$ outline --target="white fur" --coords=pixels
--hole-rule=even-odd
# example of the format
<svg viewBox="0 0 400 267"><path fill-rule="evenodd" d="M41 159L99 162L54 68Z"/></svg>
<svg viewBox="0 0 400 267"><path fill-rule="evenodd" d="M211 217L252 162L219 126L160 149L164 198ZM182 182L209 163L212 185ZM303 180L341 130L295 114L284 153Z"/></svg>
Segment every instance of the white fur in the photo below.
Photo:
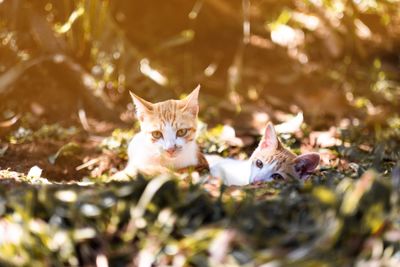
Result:
<svg viewBox="0 0 400 267"><path fill-rule="evenodd" d="M166 141L156 145L148 139L142 131L133 137L129 144L128 151L128 163L124 171L126 174L131 175L135 174L138 169L146 168L150 166L161 166L174 169L179 169L191 166L196 166L198 162L197 155L198 148L196 142L194 141L184 144L181 148L176 157L170 158L161 151L168 146L175 145L175 142L166 136Z"/></svg>
<svg viewBox="0 0 400 267"><path fill-rule="evenodd" d="M251 160L245 160L225 159L221 157L213 155L206 155L206 158L210 166L210 172L212 176L221 178L226 185L230 186L232 185L241 186L250 184L249 176L250 178Z"/></svg>
<svg viewBox="0 0 400 267"><path fill-rule="evenodd" d="M229 186L233 185L240 186L247 185L252 183L261 181L265 182L268 181L272 181L271 175L275 173L274 169L277 163L273 161L271 164L265 165L260 169L253 164L251 160L245 160L225 159L219 156L213 155L206 155L206 158L210 166L210 172L212 176L222 179L223 183Z"/></svg>
<svg viewBox="0 0 400 267"><path fill-rule="evenodd" d="M271 175L275 173L274 170L275 167L277 163L276 161L275 161L270 164L264 164L264 165L261 169L259 168L254 164L251 165L251 169L250 180L252 182L258 182L262 181L264 182L268 181L272 181Z"/></svg>

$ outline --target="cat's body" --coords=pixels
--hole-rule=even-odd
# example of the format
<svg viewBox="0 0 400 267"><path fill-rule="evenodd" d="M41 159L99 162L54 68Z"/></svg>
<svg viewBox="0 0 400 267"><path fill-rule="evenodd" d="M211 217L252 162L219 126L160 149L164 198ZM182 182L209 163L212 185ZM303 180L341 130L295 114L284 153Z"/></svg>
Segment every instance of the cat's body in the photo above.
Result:
<svg viewBox="0 0 400 267"><path fill-rule="evenodd" d="M225 159L219 156L213 155L206 155L206 158L210 166L210 172L213 177L217 177L221 179L226 186L235 185L239 186L246 185L252 183L250 179L251 161L249 160L239 160L228 158Z"/></svg>
<svg viewBox="0 0 400 267"><path fill-rule="evenodd" d="M133 176L139 171L146 172L168 170L166 169L178 170L191 167L195 168L208 168L207 163L202 155L199 151L195 138L197 126L198 100L199 87L197 87L188 97L182 100L169 100L157 103L150 103L133 94L131 94L136 110L136 114L140 122L141 131L133 137L129 144L128 151L128 163L125 169L113 176L118 179L122 179L128 176Z"/></svg>
<svg viewBox="0 0 400 267"><path fill-rule="evenodd" d="M305 179L309 174L313 172L318 165L320 157L317 153L309 153L298 156L282 145L279 140L272 124L270 122L265 129L265 133L258 146L249 159L247 160L222 159L218 161L214 159L210 165L211 176L220 177L226 185L244 185L259 182L263 182L275 180L287 180L291 178L298 179Z"/></svg>

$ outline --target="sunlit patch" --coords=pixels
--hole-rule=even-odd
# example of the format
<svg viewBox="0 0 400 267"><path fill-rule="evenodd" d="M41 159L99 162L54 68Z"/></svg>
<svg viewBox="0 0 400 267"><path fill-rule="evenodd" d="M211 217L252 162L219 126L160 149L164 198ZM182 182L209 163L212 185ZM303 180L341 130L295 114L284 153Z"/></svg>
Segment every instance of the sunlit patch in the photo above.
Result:
<svg viewBox="0 0 400 267"><path fill-rule="evenodd" d="M50 12L53 8L53 7L52 3L47 3L44 8L47 12ZM4 0L0 0L0 4L2 1Z"/></svg>
<svg viewBox="0 0 400 267"><path fill-rule="evenodd" d="M167 85L168 81L168 79L158 71L152 68L148 59L146 58L145 58L140 61L140 70L143 74L151 79L158 84L163 86Z"/></svg>
<svg viewBox="0 0 400 267"><path fill-rule="evenodd" d="M23 233L23 229L19 224L15 223L13 223L5 219L1 219L0 222L0 245L9 244L18 244L22 241Z"/></svg>
<svg viewBox="0 0 400 267"><path fill-rule="evenodd" d="M275 26L273 30L271 32L271 38L273 42L281 46L288 47L296 47L304 43L305 35L304 37L304 32L298 29L295 29L287 25L280 24L280 25Z"/></svg>
<svg viewBox="0 0 400 267"><path fill-rule="evenodd" d="M263 112L253 112L252 117L252 126L257 129L261 134L266 124L270 119L270 117L267 113Z"/></svg>
<svg viewBox="0 0 400 267"><path fill-rule="evenodd" d="M85 10L82 6L72 12L67 21L67 22L61 25L57 24L54 26L54 30L58 33L63 34L69 31L71 28L73 24L78 18L84 14Z"/></svg>
<svg viewBox="0 0 400 267"><path fill-rule="evenodd" d="M213 75L217 69L218 67L219 66L215 63L212 63L208 65L204 71L204 74L209 77Z"/></svg>
<svg viewBox="0 0 400 267"><path fill-rule="evenodd" d="M55 197L61 201L65 202L69 202L71 203L76 201L77 200L77 196L76 192L75 192L71 190L60 190L55 193Z"/></svg>
<svg viewBox="0 0 400 267"><path fill-rule="evenodd" d="M53 61L58 64L64 62L65 60L65 56L61 54L55 54L53 57Z"/></svg>
<svg viewBox="0 0 400 267"><path fill-rule="evenodd" d="M193 40L195 36L195 31L191 29L187 29L180 32L180 33L172 37L161 44L160 43L159 49L163 49L170 48L183 45L192 41L194 41Z"/></svg>
<svg viewBox="0 0 400 267"><path fill-rule="evenodd" d="M362 39L367 39L371 38L372 34L372 33L368 26L365 24L359 19L355 19L354 22L354 24L356 28L356 34Z"/></svg>
<svg viewBox="0 0 400 267"><path fill-rule="evenodd" d="M309 30L312 31L316 30L320 25L320 19L316 16L306 14L298 12L294 12L292 15L292 18L299 23L300 23Z"/></svg>
<svg viewBox="0 0 400 267"><path fill-rule="evenodd" d="M205 1L196 1L196 2L192 9L188 15L189 19L193 20L196 19L203 5L203 2Z"/></svg>

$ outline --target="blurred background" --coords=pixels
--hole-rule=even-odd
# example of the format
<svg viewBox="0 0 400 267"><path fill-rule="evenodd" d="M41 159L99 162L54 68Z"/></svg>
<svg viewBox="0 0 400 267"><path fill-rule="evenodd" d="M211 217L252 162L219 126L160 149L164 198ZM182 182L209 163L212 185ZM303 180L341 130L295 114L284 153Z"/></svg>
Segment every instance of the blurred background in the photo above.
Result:
<svg viewBox="0 0 400 267"><path fill-rule="evenodd" d="M292 111L303 110L308 121L321 118L329 126L327 119L339 119L349 114L349 109L358 108L358 115L387 116L392 110L398 110L399 90L399 55L400 23L399 2L394 0L375 1L371 0L250 1L213 1L209 0L187 1L122 1L87 1L2 0L0 4L0 50L0 90L2 119L8 119L11 113L30 111L38 104L43 107L43 116L51 118L66 118L65 114L76 114L80 105L101 118L114 118L130 102L127 93L128 89L152 101L162 100L190 92L197 84L202 84L202 115L220 120L236 112L269 111L269 107Z"/></svg>
<svg viewBox="0 0 400 267"><path fill-rule="evenodd" d="M35 131L45 124L82 125L85 130L108 133L118 127L132 127L134 120L128 89L150 101L157 101L184 96L198 84L202 86L200 97L201 108L200 119L210 125L224 124L232 126L238 135L258 134L269 120L280 124L301 111L310 130L328 131L334 126L348 127L354 126L372 130L376 138L398 138L400 125L399 109L400 91L400 5L398 0L333 0L285 1L263 0L195 0L104 1L74 0L55 1L43 0L0 0L0 135L25 138L27 128ZM388 134L381 129L392 129Z"/></svg>

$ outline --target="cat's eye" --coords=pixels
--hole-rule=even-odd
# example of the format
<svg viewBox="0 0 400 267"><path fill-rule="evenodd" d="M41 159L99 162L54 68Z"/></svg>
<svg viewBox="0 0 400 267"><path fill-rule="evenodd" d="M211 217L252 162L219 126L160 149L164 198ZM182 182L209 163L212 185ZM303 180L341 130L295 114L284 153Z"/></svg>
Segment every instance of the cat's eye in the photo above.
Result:
<svg viewBox="0 0 400 267"><path fill-rule="evenodd" d="M153 138L158 139L162 138L163 136L161 132L159 131L154 131L151 133Z"/></svg>
<svg viewBox="0 0 400 267"><path fill-rule="evenodd" d="M273 173L271 176L272 179L275 180L284 180L283 176L281 174L277 173Z"/></svg>
<svg viewBox="0 0 400 267"><path fill-rule="evenodd" d="M176 133L177 137L182 137L186 135L188 131L188 129L179 129Z"/></svg>
<svg viewBox="0 0 400 267"><path fill-rule="evenodd" d="M256 167L260 168L259 169L263 168L263 164L264 165L262 161L258 159L257 161L256 159L255 165L256 163Z"/></svg>

